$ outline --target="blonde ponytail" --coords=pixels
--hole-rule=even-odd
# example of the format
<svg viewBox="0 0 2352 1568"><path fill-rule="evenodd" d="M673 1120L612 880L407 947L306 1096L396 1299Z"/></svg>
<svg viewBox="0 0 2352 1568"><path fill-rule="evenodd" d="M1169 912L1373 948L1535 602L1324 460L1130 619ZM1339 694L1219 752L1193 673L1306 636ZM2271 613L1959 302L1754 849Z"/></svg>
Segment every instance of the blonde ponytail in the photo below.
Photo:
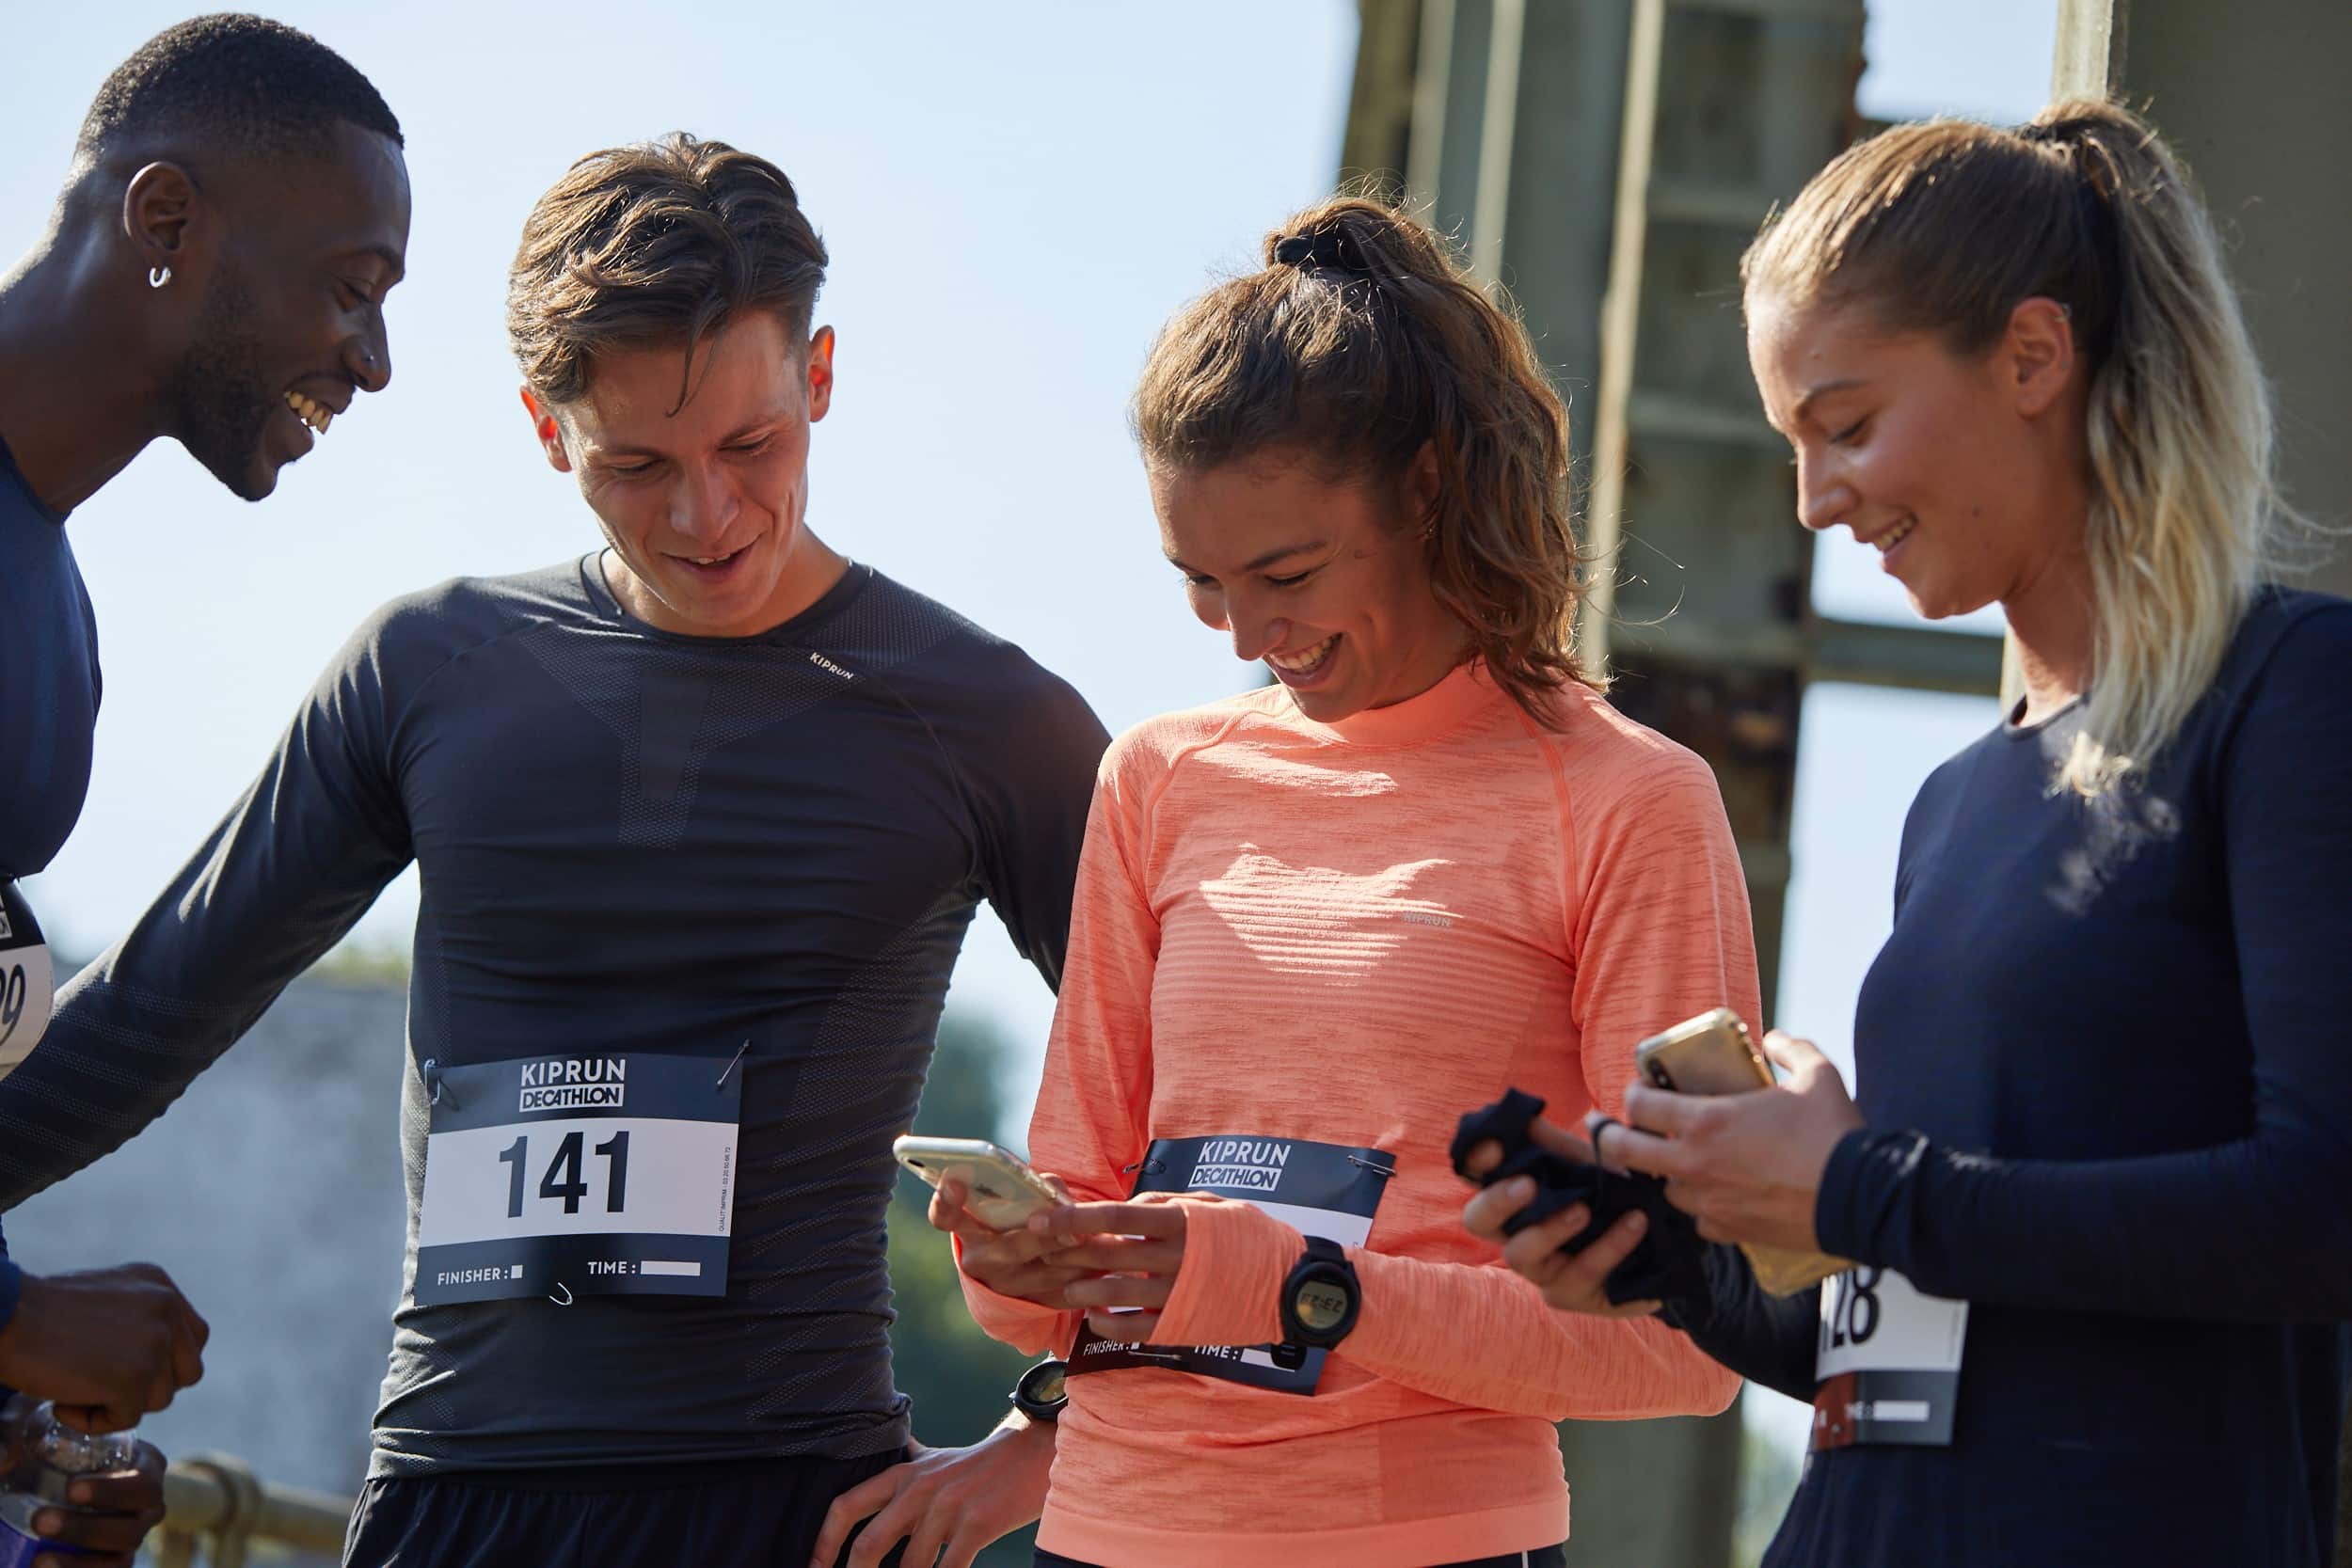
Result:
<svg viewBox="0 0 2352 1568"><path fill-rule="evenodd" d="M2018 133L1951 119L1897 127L1837 158L1759 236L1741 263L1747 298L1861 306L1890 330L1936 331L1963 354L1989 350L2022 300L2046 296L2065 305L2090 365L2088 442L2094 486L2085 542L2095 591L2093 667L2084 724L2056 783L2087 797L2101 796L2142 768L2169 742L2213 681L2256 585L2276 568L2289 511L2277 491L2270 398L2211 222L2183 169L2146 122L2113 103L2079 99L2054 104Z"/></svg>

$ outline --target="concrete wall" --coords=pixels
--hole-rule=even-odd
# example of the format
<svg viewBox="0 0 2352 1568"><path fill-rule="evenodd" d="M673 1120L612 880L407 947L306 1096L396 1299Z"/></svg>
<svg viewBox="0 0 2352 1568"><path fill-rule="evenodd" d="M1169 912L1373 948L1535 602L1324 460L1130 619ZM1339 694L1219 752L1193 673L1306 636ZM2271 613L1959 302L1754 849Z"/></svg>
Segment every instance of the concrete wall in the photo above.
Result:
<svg viewBox="0 0 2352 1568"><path fill-rule="evenodd" d="M2232 245L2232 261L2263 358L2277 388L2285 482L2299 509L2340 530L2352 526L2352 198L2343 163L2352 145L2352 92L2344 76L2352 56L2352 7L2344 0L2133 0L2123 11L2122 95L2147 112L2190 166ZM2337 593L2352 594L2352 549L2339 541L2314 580Z"/></svg>
<svg viewBox="0 0 2352 1568"><path fill-rule="evenodd" d="M27 1269L43 1274L144 1259L164 1266L212 1325L205 1379L143 1425L143 1433L175 1458L211 1448L237 1453L267 1480L348 1496L362 1479L403 1267L405 1214L397 1110L405 1061L404 990L304 979L289 989L255 1027L156 1122L113 1155L10 1212L6 1227L12 1253Z"/></svg>

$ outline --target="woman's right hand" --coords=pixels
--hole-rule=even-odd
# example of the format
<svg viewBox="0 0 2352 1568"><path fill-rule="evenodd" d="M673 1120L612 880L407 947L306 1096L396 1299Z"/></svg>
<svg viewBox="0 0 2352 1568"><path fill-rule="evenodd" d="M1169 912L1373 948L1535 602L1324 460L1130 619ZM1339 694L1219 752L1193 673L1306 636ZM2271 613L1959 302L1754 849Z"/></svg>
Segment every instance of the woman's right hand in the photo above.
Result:
<svg viewBox="0 0 2352 1568"><path fill-rule="evenodd" d="M1071 1244L1051 1232L1025 1228L999 1232L964 1208L969 1189L952 1177L944 1179L932 1194L927 1215L933 1227L958 1239L958 1265L966 1276L995 1293L1062 1310L1080 1310L1064 1294L1070 1283L1094 1275L1095 1270L1057 1266L1047 1260ZM1060 1188L1057 1179L1049 1176L1045 1180Z"/></svg>
<svg viewBox="0 0 2352 1568"><path fill-rule="evenodd" d="M1482 1190L1465 1206L1464 1224L1472 1234L1502 1246L1505 1264L1538 1286L1547 1302L1557 1309L1607 1318L1639 1317L1655 1313L1661 1305L1654 1300L1612 1304L1604 1289L1608 1276L1635 1251L1647 1228L1647 1218L1637 1210L1622 1216L1610 1229L1579 1253L1571 1256L1560 1249L1590 1225L1590 1210L1582 1203L1572 1204L1558 1213L1506 1237L1503 1225L1536 1196L1532 1178L1517 1177ZM1546 1149L1587 1164L1597 1163L1591 1145L1539 1116L1530 1125L1531 1139ZM1468 1163L1475 1175L1490 1169L1502 1157L1501 1146L1488 1142L1472 1150Z"/></svg>

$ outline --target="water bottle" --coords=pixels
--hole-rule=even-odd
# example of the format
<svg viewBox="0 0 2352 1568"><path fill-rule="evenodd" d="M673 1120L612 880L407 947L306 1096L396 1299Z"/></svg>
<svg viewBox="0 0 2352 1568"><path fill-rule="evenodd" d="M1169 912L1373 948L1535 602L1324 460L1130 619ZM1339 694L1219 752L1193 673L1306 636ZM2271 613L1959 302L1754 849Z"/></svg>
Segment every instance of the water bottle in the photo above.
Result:
<svg viewBox="0 0 2352 1568"><path fill-rule="evenodd" d="M99 1435L84 1433L57 1420L50 1402L30 1403L20 1395L0 1421L9 1436L15 1462L0 1493L0 1568L24 1568L44 1552L73 1556L86 1554L39 1538L32 1525L36 1514L48 1506L68 1506L68 1486L79 1476L130 1469L138 1463L138 1442L133 1431Z"/></svg>

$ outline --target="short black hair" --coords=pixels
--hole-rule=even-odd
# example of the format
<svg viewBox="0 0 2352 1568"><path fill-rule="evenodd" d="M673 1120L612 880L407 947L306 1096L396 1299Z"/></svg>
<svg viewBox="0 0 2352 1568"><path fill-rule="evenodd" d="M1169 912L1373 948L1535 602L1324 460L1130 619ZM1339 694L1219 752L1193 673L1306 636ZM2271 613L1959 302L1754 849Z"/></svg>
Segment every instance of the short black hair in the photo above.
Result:
<svg viewBox="0 0 2352 1568"><path fill-rule="evenodd" d="M345 121L405 147L398 120L370 81L347 61L306 33L257 15L222 13L198 17L175 25L145 43L105 79L87 115L77 141L77 156L97 156L124 138L165 130L194 132L240 154L315 150L334 122Z"/></svg>

